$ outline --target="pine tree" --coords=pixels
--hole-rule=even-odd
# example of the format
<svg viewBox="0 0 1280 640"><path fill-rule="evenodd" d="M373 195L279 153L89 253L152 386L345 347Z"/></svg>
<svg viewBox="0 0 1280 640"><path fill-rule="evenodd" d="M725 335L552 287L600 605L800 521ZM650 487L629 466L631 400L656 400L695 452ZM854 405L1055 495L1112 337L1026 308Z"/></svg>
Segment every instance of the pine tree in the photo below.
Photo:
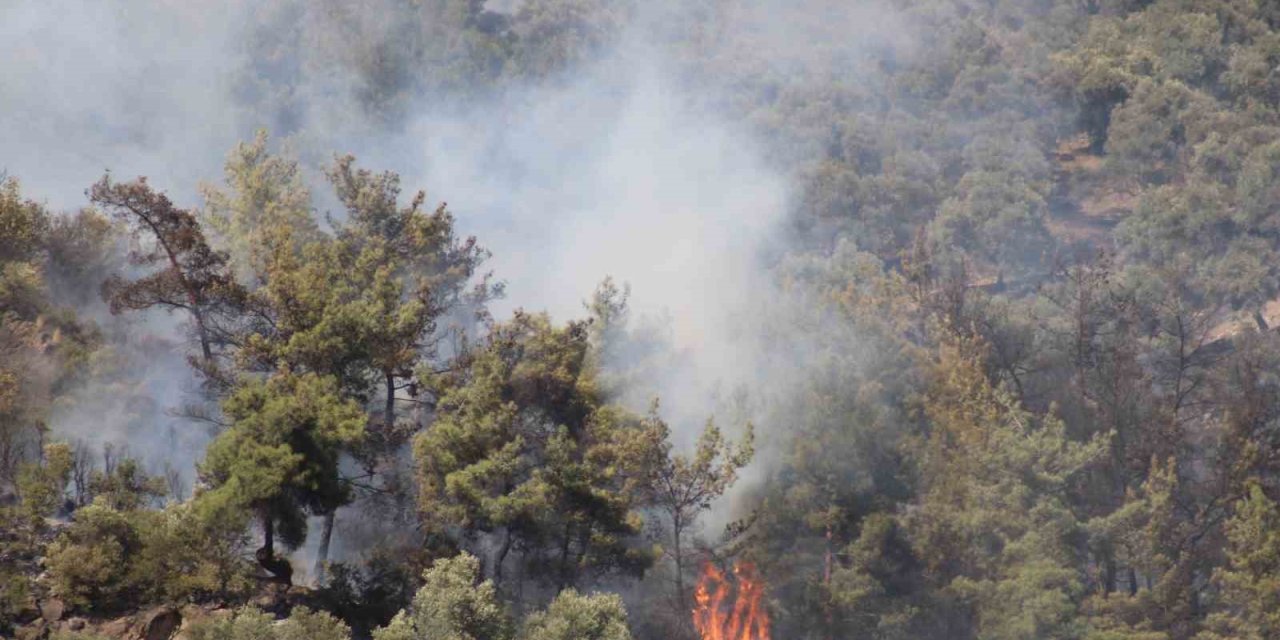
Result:
<svg viewBox="0 0 1280 640"><path fill-rule="evenodd" d="M521 548L523 560L562 587L573 585L583 572L616 570L636 574L652 563L652 551L635 543L642 522L638 511L648 479L645 465L655 462L662 434L655 426L601 399L587 362L588 334L582 322L556 328L545 315L518 314L510 323L496 325L484 342L466 356L456 372L436 377L431 384L440 393L435 424L415 438L414 453L419 466L420 508L424 525L435 531L459 530L462 539L482 533L492 537L496 551L491 565L494 578L498 578L512 548Z"/></svg>
<svg viewBox="0 0 1280 640"><path fill-rule="evenodd" d="M144 177L130 183L116 183L107 175L91 187L88 193L91 201L127 225L140 248L131 254L132 263L139 266L158 268L151 273L131 282L115 276L103 284L103 292L114 313L158 307L186 312L193 319L204 367L213 367L214 347L226 336L217 319L235 309L244 294L229 272L226 256L209 245L194 215L189 211L176 207L167 196L152 189Z"/></svg>
<svg viewBox="0 0 1280 640"><path fill-rule="evenodd" d="M251 510L259 520L264 540L257 561L287 582L292 569L275 555L275 537L278 531L287 548L296 548L305 538L305 513L328 513L350 499L349 489L341 480L338 467L340 452L363 438L366 417L358 404L341 398L336 380L311 373L295 374L284 369L265 381L247 379L223 402L223 411L233 424L210 445L200 469L201 479L211 487L197 498L210 510L237 508Z"/></svg>
<svg viewBox="0 0 1280 640"><path fill-rule="evenodd" d="M1215 572L1214 581L1220 590L1216 612L1209 616L1205 632L1196 637L1203 640L1223 640L1230 638L1245 640L1259 640L1280 635L1280 509L1259 484L1250 485L1247 495L1236 504L1235 512L1225 525L1227 541L1227 563Z"/></svg>

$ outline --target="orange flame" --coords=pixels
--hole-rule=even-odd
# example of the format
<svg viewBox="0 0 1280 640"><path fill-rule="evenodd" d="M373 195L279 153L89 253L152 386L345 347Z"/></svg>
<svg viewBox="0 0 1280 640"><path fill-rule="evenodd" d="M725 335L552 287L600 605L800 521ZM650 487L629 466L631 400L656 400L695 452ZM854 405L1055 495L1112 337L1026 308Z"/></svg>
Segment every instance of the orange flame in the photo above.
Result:
<svg viewBox="0 0 1280 640"><path fill-rule="evenodd" d="M702 640L770 640L770 620L762 605L764 586L757 576L754 566L748 563L735 565L733 571L737 592L719 569L708 562L704 567L694 595L696 607L693 613L693 623Z"/></svg>

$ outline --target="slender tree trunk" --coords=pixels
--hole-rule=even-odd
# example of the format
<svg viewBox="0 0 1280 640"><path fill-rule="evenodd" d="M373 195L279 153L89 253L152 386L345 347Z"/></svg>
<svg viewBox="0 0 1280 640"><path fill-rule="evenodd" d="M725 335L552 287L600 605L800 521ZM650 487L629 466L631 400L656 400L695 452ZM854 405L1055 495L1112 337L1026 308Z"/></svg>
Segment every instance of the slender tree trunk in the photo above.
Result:
<svg viewBox="0 0 1280 640"><path fill-rule="evenodd" d="M198 308L193 306L191 313L192 313L196 325L202 353L203 361L205 365L211 365L213 359L210 342L203 314Z"/></svg>
<svg viewBox="0 0 1280 640"><path fill-rule="evenodd" d="M831 584L833 568L833 526L828 522L825 533L824 583L825 587L829 594ZM824 605L824 614L827 631L826 636L827 640L831 640L831 633L834 626L833 619L832 606L828 603Z"/></svg>
<svg viewBox="0 0 1280 640"><path fill-rule="evenodd" d="M388 437L393 432L395 424L395 375L388 371L385 375L385 389L386 395L384 411L384 418Z"/></svg>
<svg viewBox="0 0 1280 640"><path fill-rule="evenodd" d="M318 548L314 571L316 586L323 586L326 578L329 550L336 517L336 509L324 514L323 528Z"/></svg>
<svg viewBox="0 0 1280 640"><path fill-rule="evenodd" d="M561 546L560 569L560 582L559 587L561 591L570 585L569 576L569 555L571 543L572 527L570 523L566 523Z"/></svg>
<svg viewBox="0 0 1280 640"><path fill-rule="evenodd" d="M260 519L263 532L263 538L264 542L262 548L266 557L274 557L274 531L273 520L268 510L264 508L260 512Z"/></svg>
<svg viewBox="0 0 1280 640"><path fill-rule="evenodd" d="M274 553L274 524L269 507L262 507L259 512L263 533L264 545L256 551L256 559L259 565L273 576L273 580L285 585L292 585L292 566L288 560L276 557Z"/></svg>
<svg viewBox="0 0 1280 640"><path fill-rule="evenodd" d="M501 587L503 578L503 566L506 558L512 546L513 541L513 537L509 529L505 531L503 546L502 544L494 560L493 575L495 585Z"/></svg>
<svg viewBox="0 0 1280 640"><path fill-rule="evenodd" d="M1117 570L1114 555L1109 549L1105 554L1103 561L1104 569L1104 597L1108 596L1116 591L1117 585Z"/></svg>
<svg viewBox="0 0 1280 640"><path fill-rule="evenodd" d="M682 533L683 524L678 516L673 518L673 539L675 556L677 599L681 614L685 614L690 610L687 599L684 585L683 566Z"/></svg>
<svg viewBox="0 0 1280 640"><path fill-rule="evenodd" d="M524 590L526 579L526 568L528 564L527 552L521 551L519 554L519 561L516 567L517 572L515 596L516 607L518 615L522 615L526 600L524 597Z"/></svg>

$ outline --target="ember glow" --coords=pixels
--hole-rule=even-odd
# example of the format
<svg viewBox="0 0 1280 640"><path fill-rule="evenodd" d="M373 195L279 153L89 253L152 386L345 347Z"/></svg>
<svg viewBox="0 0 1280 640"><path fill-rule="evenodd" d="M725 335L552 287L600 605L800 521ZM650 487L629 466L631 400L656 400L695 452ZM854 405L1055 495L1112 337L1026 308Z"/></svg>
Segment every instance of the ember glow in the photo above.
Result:
<svg viewBox="0 0 1280 640"><path fill-rule="evenodd" d="M693 621L701 640L769 640L769 617L762 604L764 587L752 564L746 563L734 565L732 580L715 566L709 563L704 566L695 594L696 607L693 613Z"/></svg>

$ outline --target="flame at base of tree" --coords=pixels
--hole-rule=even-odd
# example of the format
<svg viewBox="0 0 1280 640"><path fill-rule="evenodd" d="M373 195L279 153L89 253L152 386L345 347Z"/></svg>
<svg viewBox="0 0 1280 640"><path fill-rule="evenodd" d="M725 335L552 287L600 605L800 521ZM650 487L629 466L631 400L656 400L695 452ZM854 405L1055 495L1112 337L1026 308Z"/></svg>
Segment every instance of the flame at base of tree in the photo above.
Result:
<svg viewBox="0 0 1280 640"><path fill-rule="evenodd" d="M693 613L693 622L701 640L770 640L770 620L763 606L764 585L758 576L753 565L745 563L735 565L731 581L716 567L708 562L704 567L695 592L696 607Z"/></svg>

